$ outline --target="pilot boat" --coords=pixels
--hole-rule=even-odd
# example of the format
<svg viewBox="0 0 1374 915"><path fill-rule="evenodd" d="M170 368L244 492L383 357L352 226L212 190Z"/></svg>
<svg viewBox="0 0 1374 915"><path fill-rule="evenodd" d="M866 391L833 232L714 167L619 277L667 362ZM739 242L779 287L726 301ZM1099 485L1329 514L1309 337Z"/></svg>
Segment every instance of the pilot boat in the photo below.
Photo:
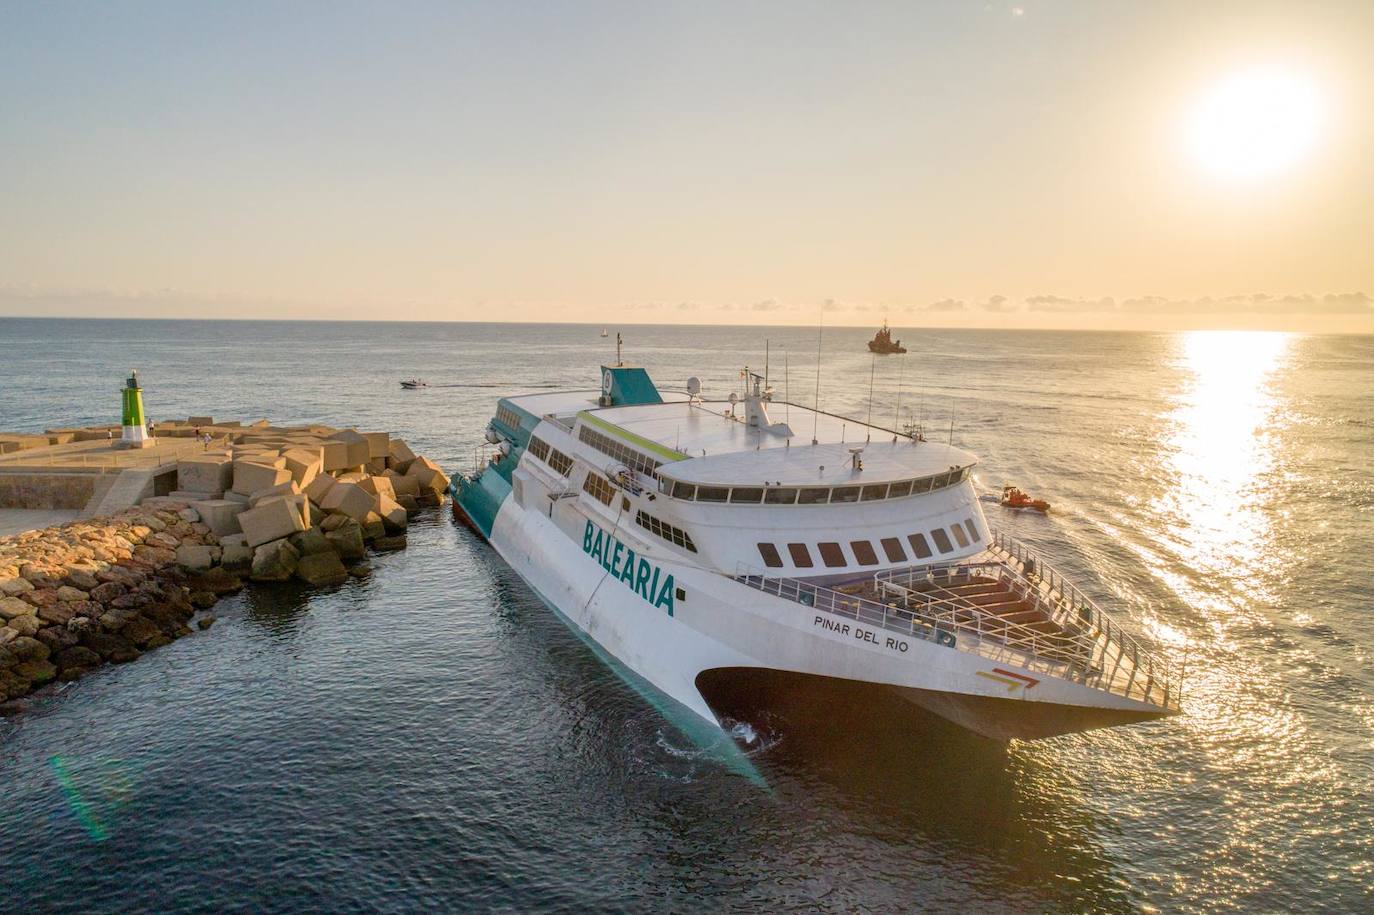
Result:
<svg viewBox="0 0 1374 915"><path fill-rule="evenodd" d="M989 739L1032 739L1162 718L1180 711L1181 666L1083 593L1025 544L988 527L971 475L977 457L961 448L776 400L763 377L746 369L744 397L706 399L696 378L681 392L660 390L644 368L620 363L601 366L601 388L501 397L473 469L452 483L454 514L482 536L548 606L618 666L706 723L721 723L702 688L722 675L776 672L849 681L861 690L887 691ZM812 434L798 437L791 422Z"/></svg>
<svg viewBox="0 0 1374 915"><path fill-rule="evenodd" d="M868 344L868 348L872 352L880 354L903 354L907 352L906 348L902 346L900 340L893 341L890 329L885 320L883 325Z"/></svg>
<svg viewBox="0 0 1374 915"><path fill-rule="evenodd" d="M1003 489L999 502L1000 506L1016 509L1027 509L1042 512L1048 512L1050 505L1046 500L1033 498L1016 486L1008 484Z"/></svg>

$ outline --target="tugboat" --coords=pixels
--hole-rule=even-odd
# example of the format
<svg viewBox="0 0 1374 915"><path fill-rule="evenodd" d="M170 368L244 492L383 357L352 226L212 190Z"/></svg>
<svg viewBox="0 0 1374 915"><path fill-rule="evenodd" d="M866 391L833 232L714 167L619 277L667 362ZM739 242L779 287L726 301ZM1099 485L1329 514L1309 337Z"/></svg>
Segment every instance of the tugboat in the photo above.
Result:
<svg viewBox="0 0 1374 915"><path fill-rule="evenodd" d="M401 386L406 389L416 389L429 387L429 384L425 381L418 379L412 379L408 380L404 380L400 382Z"/></svg>
<svg viewBox="0 0 1374 915"><path fill-rule="evenodd" d="M894 694L994 741L1032 739L1177 715L1182 670L1019 542L989 528L970 475L978 458L960 448L775 400L763 376L748 371L744 393L706 398L696 377L681 392L659 389L646 370L616 360L585 388L500 397L471 473L453 478L454 515L483 537L545 603L647 696L718 733L713 696L773 671L854 682L884 696ZM799 437L778 414L787 414L810 434Z"/></svg>
<svg viewBox="0 0 1374 915"><path fill-rule="evenodd" d="M1047 512L1051 504L1041 499L1034 499L1015 486L1008 484L1003 489L1000 504L1004 507L1019 509L1029 509L1042 512Z"/></svg>
<svg viewBox="0 0 1374 915"><path fill-rule="evenodd" d="M903 354L907 352L906 348L902 346L900 340L892 341L891 332L885 319L882 327L868 343L868 347L871 352L882 354Z"/></svg>

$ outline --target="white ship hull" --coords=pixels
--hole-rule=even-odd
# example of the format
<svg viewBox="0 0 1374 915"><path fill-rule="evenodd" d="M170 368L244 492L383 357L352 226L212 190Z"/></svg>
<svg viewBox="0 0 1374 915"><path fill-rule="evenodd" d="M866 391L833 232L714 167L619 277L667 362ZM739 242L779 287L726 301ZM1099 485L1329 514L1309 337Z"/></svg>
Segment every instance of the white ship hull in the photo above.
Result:
<svg viewBox="0 0 1374 915"><path fill-rule="evenodd" d="M675 602L671 616L609 571L545 513L526 509L509 497L496 516L489 538L491 545L534 591L569 623L653 687L714 726L719 720L698 686L702 672L752 668L783 671L861 682L896 690L903 698L990 739L1035 738L1159 717L1166 713L1153 705L913 637L812 608L758 590L729 577L676 561L665 551L646 554L686 597ZM1003 674L1023 676L1023 683Z"/></svg>

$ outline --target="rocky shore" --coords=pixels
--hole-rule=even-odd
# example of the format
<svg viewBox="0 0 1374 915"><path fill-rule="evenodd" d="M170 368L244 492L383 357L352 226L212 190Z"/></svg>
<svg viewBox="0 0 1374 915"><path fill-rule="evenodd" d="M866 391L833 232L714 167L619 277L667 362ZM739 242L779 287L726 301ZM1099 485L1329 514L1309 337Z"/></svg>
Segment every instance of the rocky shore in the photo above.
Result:
<svg viewBox="0 0 1374 915"><path fill-rule="evenodd" d="M231 453L201 455L177 468L182 490L170 496L149 498L112 516L79 520L56 527L0 538L0 711L16 711L18 699L54 680L74 680L104 663L125 663L214 621L207 612L222 596L242 589L247 582L299 581L311 586L333 586L365 572L368 552L404 549L408 519L426 506L439 505L449 481L437 466L392 441L387 456L357 460L367 448L362 433L339 434L354 451L329 463L350 462L325 471L327 446L314 447L302 440L284 451L250 444Z"/></svg>

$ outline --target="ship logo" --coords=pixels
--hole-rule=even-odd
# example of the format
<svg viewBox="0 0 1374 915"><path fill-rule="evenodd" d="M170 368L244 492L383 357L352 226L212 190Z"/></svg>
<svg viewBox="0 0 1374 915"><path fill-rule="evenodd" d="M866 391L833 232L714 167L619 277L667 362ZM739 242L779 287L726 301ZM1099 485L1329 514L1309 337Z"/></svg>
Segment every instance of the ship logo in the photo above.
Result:
<svg viewBox="0 0 1374 915"><path fill-rule="evenodd" d="M1013 692L1018 688L1030 689L1039 684L1040 680L1029 676L998 668L994 668L991 672L978 670L977 675L1006 686L1008 692Z"/></svg>

